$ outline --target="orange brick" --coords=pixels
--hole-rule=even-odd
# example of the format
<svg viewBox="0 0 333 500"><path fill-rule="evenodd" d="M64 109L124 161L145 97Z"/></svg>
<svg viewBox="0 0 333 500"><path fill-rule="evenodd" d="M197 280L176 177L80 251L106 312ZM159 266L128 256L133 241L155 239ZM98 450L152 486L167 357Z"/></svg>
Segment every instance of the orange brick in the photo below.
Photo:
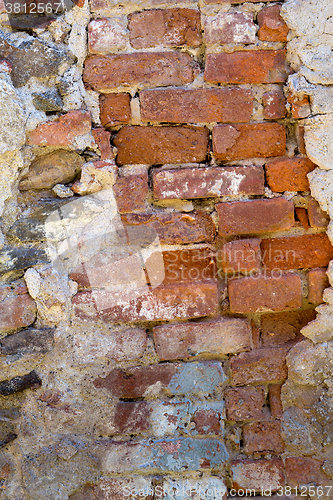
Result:
<svg viewBox="0 0 333 500"><path fill-rule="evenodd" d="M327 270L324 268L318 269L313 269L309 271L308 276L308 301L313 304L317 305L323 303L323 293L325 288L329 287L329 281L326 272Z"/></svg>
<svg viewBox="0 0 333 500"><path fill-rule="evenodd" d="M288 27L280 15L281 6L276 4L264 8L259 12L257 17L259 26L258 36L259 40L265 41L276 42L287 42L287 36L289 31Z"/></svg>
<svg viewBox="0 0 333 500"><path fill-rule="evenodd" d="M317 167L309 158L297 157L292 158L284 157L273 161L266 163L265 167L268 185L273 192L296 191L309 191L309 181L306 175Z"/></svg>
<svg viewBox="0 0 333 500"><path fill-rule="evenodd" d="M111 127L115 125L124 124L129 123L131 119L130 98L130 94L126 93L113 93L109 94L105 94L100 96L100 116L102 125L107 128Z"/></svg>
<svg viewBox="0 0 333 500"><path fill-rule="evenodd" d="M227 202L217 204L216 207L219 218L219 233L225 236L243 234L256 234L281 230L290 229L294 223L294 207L292 202L282 198L276 198L274 199L262 199L245 201Z"/></svg>
<svg viewBox="0 0 333 500"><path fill-rule="evenodd" d="M280 119L286 117L286 101L282 88L281 90L268 92L263 95L264 117L266 119Z"/></svg>
<svg viewBox="0 0 333 500"><path fill-rule="evenodd" d="M264 267L269 270L276 269L284 269L282 270L322 267L326 267L333 256L333 248L326 234L322 233L318 234L306 235L268 239L263 240L261 245Z"/></svg>
<svg viewBox="0 0 333 500"><path fill-rule="evenodd" d="M276 83L284 83L287 77L286 53L285 50L259 50L257 51L238 51L231 53L208 54L207 57L204 78L208 83L238 84L253 83L253 84Z"/></svg>
<svg viewBox="0 0 333 500"><path fill-rule="evenodd" d="M327 227L329 222L329 216L325 211L321 210L319 203L314 199L312 198L309 200L308 213L309 220L311 227L318 229L323 229Z"/></svg>
<svg viewBox="0 0 333 500"><path fill-rule="evenodd" d="M236 279L230 279L228 285L229 291L230 311L233 313L238 313L242 314L269 311L279 311L300 308L302 304L302 298L301 281L298 275L291 274L284 275L247 277Z"/></svg>
<svg viewBox="0 0 333 500"><path fill-rule="evenodd" d="M224 273L228 274L239 273L245 273L253 271L259 272L261 256L260 251L260 246L261 240L253 238L251 239L245 239L232 241L225 244L217 254L217 263Z"/></svg>
<svg viewBox="0 0 333 500"><path fill-rule="evenodd" d="M191 249L191 248L184 247L180 250L163 251L164 271L165 275L163 283L171 283L188 281L193 282L200 280L212 279L217 277L217 272L215 254L209 247Z"/></svg>
<svg viewBox="0 0 333 500"><path fill-rule="evenodd" d="M285 154L286 146L286 135L284 126L276 123L259 123L255 124L242 124L218 125L213 128L213 149L216 160L231 161L252 158L263 158L281 156Z"/></svg>

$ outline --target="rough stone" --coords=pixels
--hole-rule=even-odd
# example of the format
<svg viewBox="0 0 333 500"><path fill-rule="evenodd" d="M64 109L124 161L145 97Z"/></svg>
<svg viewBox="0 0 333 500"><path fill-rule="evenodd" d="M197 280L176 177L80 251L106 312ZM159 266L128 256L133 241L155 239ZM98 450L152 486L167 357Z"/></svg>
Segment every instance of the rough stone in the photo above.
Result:
<svg viewBox="0 0 333 500"><path fill-rule="evenodd" d="M63 102L58 92L53 90L42 93L32 93L34 106L36 107L36 109L48 112L52 112L61 111L63 108Z"/></svg>
<svg viewBox="0 0 333 500"><path fill-rule="evenodd" d="M39 330L30 328L30 329L24 330L5 337L0 342L0 355L9 355L30 353L35 352L44 354L52 348L54 336L54 330L50 329L43 329Z"/></svg>
<svg viewBox="0 0 333 500"><path fill-rule="evenodd" d="M47 263L49 259L45 251L31 246L18 247L8 246L4 246L0 251L0 275L2 275L12 271L20 271L37 264Z"/></svg>
<svg viewBox="0 0 333 500"><path fill-rule="evenodd" d="M33 371L23 376L18 376L8 381L0 381L0 394L3 396L8 396L20 391L37 388L41 386L42 382L40 378L36 372Z"/></svg>

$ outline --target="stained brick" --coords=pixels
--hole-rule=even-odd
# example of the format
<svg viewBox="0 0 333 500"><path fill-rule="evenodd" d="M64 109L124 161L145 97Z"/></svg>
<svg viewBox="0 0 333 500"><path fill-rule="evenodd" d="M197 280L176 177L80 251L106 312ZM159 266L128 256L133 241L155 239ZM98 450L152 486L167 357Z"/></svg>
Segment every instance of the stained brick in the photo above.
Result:
<svg viewBox="0 0 333 500"><path fill-rule="evenodd" d="M280 119L286 117L286 100L282 89L279 91L272 91L268 92L263 95L263 103L264 109L263 113L265 119Z"/></svg>
<svg viewBox="0 0 333 500"><path fill-rule="evenodd" d="M289 229L294 225L294 207L292 202L281 198L274 199L263 199L221 203L216 205L219 218L219 233L224 236L243 234L259 234L263 233Z"/></svg>
<svg viewBox="0 0 333 500"><path fill-rule="evenodd" d="M37 310L36 304L32 298L27 294L22 294L24 295L9 296L0 302L0 333L9 332L31 325L35 321Z"/></svg>
<svg viewBox="0 0 333 500"><path fill-rule="evenodd" d="M100 19L95 19L90 22L88 26L88 45L90 54L108 54L113 51L124 49L126 45L128 36L125 28L119 18L107 19L109 18L102 18Z"/></svg>
<svg viewBox="0 0 333 500"><path fill-rule="evenodd" d="M124 126L118 133L114 143L118 149L117 161L120 165L127 164L156 164L171 163L194 162L201 162L205 161L208 150L208 129L201 127L196 128L186 127L154 127Z"/></svg>
<svg viewBox="0 0 333 500"><path fill-rule="evenodd" d="M263 260L264 266L268 269L284 269L282 270L321 267L326 267L333 256L333 248L326 234L318 234L268 239L263 240L261 244Z"/></svg>
<svg viewBox="0 0 333 500"><path fill-rule="evenodd" d="M312 197L309 201L308 210L308 214L309 220L311 227L318 229L323 229L327 227L329 222L329 216L325 211L321 210L319 203L314 199Z"/></svg>
<svg viewBox="0 0 333 500"><path fill-rule="evenodd" d="M284 452L284 444L281 437L280 430L280 421L263 421L250 423L243 426L244 448L245 452L250 454L258 452L262 452L278 454Z"/></svg>
<svg viewBox="0 0 333 500"><path fill-rule="evenodd" d="M180 52L171 52L137 53L114 55L91 56L85 61L85 65L83 79L87 87L95 91L106 92L120 86L144 85L155 86L182 85L192 82L199 72L199 67L192 57L187 54Z"/></svg>
<svg viewBox="0 0 333 500"><path fill-rule="evenodd" d="M253 272L258 271L259 273L261 257L260 248L261 239L251 238L253 239L245 239L232 241L225 244L217 254L217 263L224 273L229 274Z"/></svg>
<svg viewBox="0 0 333 500"><path fill-rule="evenodd" d="M207 57L204 78L208 83L239 84L252 83L256 84L273 83L284 83L287 77L286 54L285 50L259 50L257 51L237 51L230 53L208 54Z"/></svg>
<svg viewBox="0 0 333 500"><path fill-rule="evenodd" d="M258 36L259 40L265 41L276 42L287 42L287 36L289 31L288 27L280 15L281 6L276 4L264 8L259 12L257 17L259 26Z"/></svg>
<svg viewBox="0 0 333 500"><path fill-rule="evenodd" d="M316 485L323 485L327 484L327 477L321 470L322 461L318 460L308 457L287 457L286 460L286 474L287 484L293 488L297 487L304 484L314 483Z"/></svg>
<svg viewBox="0 0 333 500"><path fill-rule="evenodd" d="M114 126L114 125L125 124L129 123L131 119L130 98L130 94L126 93L113 93L109 94L105 94L100 96L100 116L102 125L107 128Z"/></svg>
<svg viewBox="0 0 333 500"><path fill-rule="evenodd" d="M307 158L300 157L290 158L284 157L265 164L268 185L273 192L296 191L309 191L309 182L307 176L307 174L316 168L316 165Z"/></svg>
<svg viewBox="0 0 333 500"><path fill-rule="evenodd" d="M285 360L286 352L284 348L267 348L265 349L259 349L246 353L242 353L237 356L233 356L230 361L231 375L231 385L243 385L253 383L273 382L285 380L287 376L287 368Z"/></svg>
<svg viewBox="0 0 333 500"><path fill-rule="evenodd" d="M218 295L217 284L211 280L206 282L172 284L158 287L148 292L144 289L142 294L138 290L131 293L115 293L101 290L80 292L73 297L74 313L79 317L86 320L95 320L99 318L106 322L126 322L186 319L207 316L216 312L218 308Z"/></svg>
<svg viewBox="0 0 333 500"><path fill-rule="evenodd" d="M273 459L271 460L241 460L232 462L231 468L231 472L233 484L233 488L238 489L249 490L253 489L259 492L263 490L275 491L284 486L284 469L282 460L278 459Z"/></svg>
<svg viewBox="0 0 333 500"><path fill-rule="evenodd" d="M247 277L229 280L228 286L229 290L230 310L234 313L246 313L270 311L279 311L300 308L302 304L302 299L301 282L300 277L291 273L289 274L280 274L269 276L260 275L252 277Z"/></svg>
<svg viewBox="0 0 333 500"><path fill-rule="evenodd" d="M171 359L180 359L203 354L222 355L239 352L250 348L251 329L247 320L235 318L229 318L225 317L217 321L198 323L177 324L158 326L153 328L156 351L158 355L162 360Z"/></svg>
<svg viewBox="0 0 333 500"><path fill-rule="evenodd" d="M185 123L199 123L222 122L227 123L232 122L239 123L249 121L252 115L253 109L253 97L251 91L243 89L233 88L224 88L218 89L197 89L193 90L177 89L167 89L145 90L140 93L141 114L143 121L156 122Z"/></svg>
<svg viewBox="0 0 333 500"><path fill-rule="evenodd" d="M220 417L218 413L212 410L198 410L194 415L193 419L197 433L201 435L212 434L219 435L221 430L220 427Z"/></svg>
<svg viewBox="0 0 333 500"><path fill-rule="evenodd" d="M139 401L134 402L119 402L116 406L113 418L113 424L114 432L118 434L130 434L139 433L148 429L149 429L149 408L147 402Z"/></svg>
<svg viewBox="0 0 333 500"><path fill-rule="evenodd" d="M119 213L126 213L141 210L145 208L145 200L148 194L148 178L147 174L141 174L139 175L132 175L118 178L116 183L114 184L113 189L115 196Z"/></svg>
<svg viewBox="0 0 333 500"><path fill-rule="evenodd" d="M255 42L256 28L253 19L253 14L241 12L231 11L232 12L220 13L214 16L207 16L204 23L205 43L208 44L218 44L235 43L250 44Z"/></svg>
<svg viewBox="0 0 333 500"><path fill-rule="evenodd" d="M262 167L256 166L237 166L235 167L220 167L192 168L155 171L153 175L154 195L155 199L187 199L215 197L244 194L259 195L264 193L264 175Z"/></svg>
<svg viewBox="0 0 333 500"><path fill-rule="evenodd" d="M317 305L323 303L323 293L325 289L329 287L329 283L325 268L320 268L318 269L313 269L309 271L308 276L308 301L313 304Z"/></svg>
<svg viewBox="0 0 333 500"><path fill-rule="evenodd" d="M263 418L263 408L265 401L265 392L263 387L250 387L228 388L225 394L225 398L227 415L228 420L234 421L251 420L249 419L257 420Z"/></svg>
<svg viewBox="0 0 333 500"><path fill-rule="evenodd" d="M305 309L307 310L291 311L279 313L263 314L261 317L261 338L262 342L265 347L270 347L282 345L290 341L301 338L300 330L316 317L315 309Z"/></svg>
<svg viewBox="0 0 333 500"><path fill-rule="evenodd" d="M259 123L255 124L216 125L213 129L213 149L216 160L231 161L250 158L266 158L284 155L286 147L286 133L283 125L275 123Z"/></svg>
<svg viewBox="0 0 333 500"><path fill-rule="evenodd" d="M185 247L181 250L167 251L163 251L164 272L165 276L164 277L163 283L188 282L188 281L193 282L200 280L212 279L217 277L217 272L215 254L209 247L189 249Z"/></svg>
<svg viewBox="0 0 333 500"><path fill-rule="evenodd" d="M146 10L134 13L129 15L130 44L136 49L160 46L171 47L178 47L182 46L193 47L198 47L201 43L201 32L200 13L198 10L177 8L178 9L166 9Z"/></svg>

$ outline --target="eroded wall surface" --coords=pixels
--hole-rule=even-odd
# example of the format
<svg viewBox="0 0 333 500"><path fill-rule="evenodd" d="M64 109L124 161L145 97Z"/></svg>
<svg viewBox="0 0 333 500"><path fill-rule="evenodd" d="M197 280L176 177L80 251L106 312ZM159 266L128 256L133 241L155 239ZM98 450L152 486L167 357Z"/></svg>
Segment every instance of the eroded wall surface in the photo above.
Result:
<svg viewBox="0 0 333 500"><path fill-rule="evenodd" d="M53 19L22 18L6 13L7 4L1 6L0 59L0 209L1 215L0 286L0 498L20 500L187 499L242 498L248 489L259 498L270 491L275 498L319 498L322 485L324 497L331 498L332 468L330 453L330 298L326 273L333 249L326 231L330 213L330 55L333 31L329 5L313 1L257 2L143 0L139 1L90 0Z"/></svg>

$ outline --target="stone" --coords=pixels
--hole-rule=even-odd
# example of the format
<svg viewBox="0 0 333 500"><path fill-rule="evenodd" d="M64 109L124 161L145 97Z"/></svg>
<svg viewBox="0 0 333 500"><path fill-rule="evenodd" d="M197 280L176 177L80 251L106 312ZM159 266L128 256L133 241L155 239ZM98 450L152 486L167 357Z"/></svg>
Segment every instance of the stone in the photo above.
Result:
<svg viewBox="0 0 333 500"><path fill-rule="evenodd" d="M25 330L7 336L0 341L0 354L4 356L9 355L32 353L34 352L44 354L52 349L54 337L54 329L31 329L33 328Z"/></svg>
<svg viewBox="0 0 333 500"><path fill-rule="evenodd" d="M23 376L18 376L8 381L0 381L0 394L3 396L8 396L20 391L28 389L34 389L40 387L42 383L41 379L35 371L31 371L31 372Z"/></svg>
<svg viewBox="0 0 333 500"><path fill-rule="evenodd" d="M43 93L32 93L33 99L33 103L36 109L47 112L52 112L61 111L63 108L63 102L58 92L54 90L50 90Z"/></svg>
<svg viewBox="0 0 333 500"><path fill-rule="evenodd" d="M14 425L10 422L2 421L0 421L0 448L4 447L5 446L17 438L17 434L16 434Z"/></svg>
<svg viewBox="0 0 333 500"><path fill-rule="evenodd" d="M312 455L317 454L322 452L323 433L321 425L311 418L308 412L305 410L297 408L288 408L284 413L282 425L282 438L284 439L286 450L289 454L302 455L300 454Z"/></svg>
<svg viewBox="0 0 333 500"><path fill-rule="evenodd" d="M19 189L23 191L31 189L51 189L57 184L66 184L74 180L85 162L84 158L77 154L77 153L64 150L59 150L40 157L33 161L29 169L28 173L24 175L19 184Z"/></svg>
<svg viewBox="0 0 333 500"><path fill-rule="evenodd" d="M0 275L2 275L14 271L20 271L37 264L47 263L49 260L47 255L44 250L31 246L18 247L8 246L4 246L0 251Z"/></svg>

